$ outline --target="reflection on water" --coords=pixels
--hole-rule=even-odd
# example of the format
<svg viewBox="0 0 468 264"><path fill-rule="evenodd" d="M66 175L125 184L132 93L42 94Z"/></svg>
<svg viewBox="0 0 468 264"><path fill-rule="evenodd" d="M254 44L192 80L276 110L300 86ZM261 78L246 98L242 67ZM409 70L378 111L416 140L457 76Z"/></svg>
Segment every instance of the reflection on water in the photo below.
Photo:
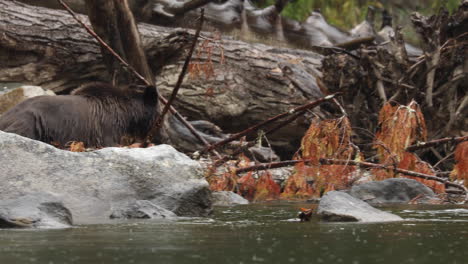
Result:
<svg viewBox="0 0 468 264"><path fill-rule="evenodd" d="M114 225L89 225L63 230L0 230L0 263L253 263L440 263L465 263L468 256L467 246L468 238L468 208L446 209L441 207L423 208L400 208L392 211L411 220L397 223L376 224L336 223L320 223L316 221L301 223L294 218L299 208L308 205L300 204L258 204L225 208L217 208L216 213L210 218L182 219L178 221L154 221L138 222Z"/></svg>

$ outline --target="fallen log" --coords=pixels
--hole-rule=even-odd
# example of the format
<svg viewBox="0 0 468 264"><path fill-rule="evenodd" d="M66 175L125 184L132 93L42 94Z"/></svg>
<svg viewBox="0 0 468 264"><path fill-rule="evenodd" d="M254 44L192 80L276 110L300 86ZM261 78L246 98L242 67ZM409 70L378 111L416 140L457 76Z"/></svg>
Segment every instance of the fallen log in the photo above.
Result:
<svg viewBox="0 0 468 264"><path fill-rule="evenodd" d="M200 37L206 41L203 49L199 49L192 63L211 68L211 76L193 75L185 80L174 106L191 119L200 119L212 121L227 131L239 131L272 116L324 96L316 84L316 77L320 77L319 67L322 56L312 52L270 47L262 44L249 44L227 38L218 38L215 34L205 33ZM75 20L64 11L29 6L15 1L2 1L0 5L0 54L5 60L0 66L0 82L18 82L41 86L59 93L66 93L80 85L89 81L110 80L101 56L99 46ZM193 32L170 29L140 23L139 28L150 67L156 74L157 86L163 95L167 96L171 93L179 74L185 52L193 38ZM302 118L281 129L271 138L272 144L280 148L285 153L294 152L307 126ZM323 116L324 112L316 109L315 114ZM79 16L81 20L88 24L86 16Z"/></svg>

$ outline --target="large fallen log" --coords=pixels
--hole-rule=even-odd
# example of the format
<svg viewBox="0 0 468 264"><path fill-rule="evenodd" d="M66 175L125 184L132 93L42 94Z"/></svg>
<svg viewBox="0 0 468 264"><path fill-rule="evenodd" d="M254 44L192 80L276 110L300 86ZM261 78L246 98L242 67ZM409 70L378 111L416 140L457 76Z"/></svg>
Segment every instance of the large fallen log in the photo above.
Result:
<svg viewBox="0 0 468 264"><path fill-rule="evenodd" d="M201 35L205 41L199 47L198 54L193 63L191 78L185 79L174 106L191 119L202 119L209 120L229 131L237 131L309 101L324 96L316 84L316 77L321 75L318 70L322 56L314 53L289 49L275 48L260 44L250 44L225 38L217 38L215 34L205 33ZM98 44L64 11L29 6L15 1L2 1L0 5L0 55L3 59L0 69L0 82L18 82L39 85L59 93L65 93L82 84L94 80L110 80L103 63ZM194 34L183 31L141 24L138 27L142 35L149 64L157 74L156 80L159 90L166 96L171 93L176 81L183 61L182 56ZM295 151L306 127L302 119L280 130L272 139L273 145L282 147L281 151L288 152ZM80 18L87 21L85 15ZM315 114L322 114L318 109Z"/></svg>

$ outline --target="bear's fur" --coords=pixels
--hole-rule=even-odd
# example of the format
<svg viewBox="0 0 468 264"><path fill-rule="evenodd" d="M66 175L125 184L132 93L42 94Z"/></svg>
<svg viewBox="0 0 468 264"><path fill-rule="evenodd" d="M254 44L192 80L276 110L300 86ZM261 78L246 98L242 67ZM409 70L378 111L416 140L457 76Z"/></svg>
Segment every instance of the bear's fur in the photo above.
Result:
<svg viewBox="0 0 468 264"><path fill-rule="evenodd" d="M74 90L70 95L44 96L33 97L18 104L0 117L0 130L21 135L29 138L63 146L72 141L82 141L86 147L100 147L115 146L121 144L124 138L130 138L138 140L142 140L148 132L157 111L157 93L155 87L146 87L143 91L135 89L120 89L104 83L91 83Z"/></svg>

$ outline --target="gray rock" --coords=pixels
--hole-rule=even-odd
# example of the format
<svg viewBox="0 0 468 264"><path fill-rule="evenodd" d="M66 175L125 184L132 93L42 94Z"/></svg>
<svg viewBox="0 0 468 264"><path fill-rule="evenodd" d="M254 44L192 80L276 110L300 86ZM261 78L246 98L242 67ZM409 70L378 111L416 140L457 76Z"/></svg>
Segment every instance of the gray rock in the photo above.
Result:
<svg viewBox="0 0 468 264"><path fill-rule="evenodd" d="M175 218L176 216L174 213L157 205L156 205L151 202L147 200L137 200L139 201L132 202L122 206L122 207L114 209L110 217L112 219L164 219Z"/></svg>
<svg viewBox="0 0 468 264"><path fill-rule="evenodd" d="M36 193L19 197L15 199L11 199L0 201L0 228L23 228L27 227L42 228L63 228L70 227L73 223L71 212L62 203L56 196L46 193Z"/></svg>
<svg viewBox="0 0 468 264"><path fill-rule="evenodd" d="M360 200L351 196L344 192L336 191L332 191L327 193L322 197L317 210L317 213L323 220L333 222L343 222L347 221L358 222L378 222L401 221L404 219L396 215L379 210Z"/></svg>
<svg viewBox="0 0 468 264"><path fill-rule="evenodd" d="M351 189L347 191L350 195L354 197L370 203L407 203L413 199L417 198L418 203L423 203L432 200L438 199L433 191L423 184L413 179L401 178L393 178L381 181L375 181L354 185Z"/></svg>
<svg viewBox="0 0 468 264"><path fill-rule="evenodd" d="M102 222L112 214L112 208L120 208L129 203L139 200L147 200L180 216L207 216L211 211L211 194L198 162L192 160L169 145L162 145L143 149L107 148L93 152L77 153L57 149L47 144L13 134L0 132L0 159L2 163L0 170L0 200L19 198L29 193L40 192L47 192L54 193L72 213L76 223L89 223Z"/></svg>
<svg viewBox="0 0 468 264"><path fill-rule="evenodd" d="M281 185L283 185L287 180L293 173L294 171L294 167L292 166L288 166L290 167L286 167L271 169L268 170L270 174L271 174L274 181Z"/></svg>
<svg viewBox="0 0 468 264"><path fill-rule="evenodd" d="M268 162L279 161L280 159L276 153L270 148L266 147L262 147L254 146L255 147L250 147L246 153L249 158L253 160L256 160L260 162Z"/></svg>
<svg viewBox="0 0 468 264"><path fill-rule="evenodd" d="M248 200L247 200L241 196L233 192L227 191L220 191L216 192L213 192L213 205L220 206L228 206L242 204L249 204Z"/></svg>
<svg viewBox="0 0 468 264"><path fill-rule="evenodd" d="M37 96L46 95L56 95L53 91L48 90L44 90L38 86L32 86L24 85L17 88L4 92L0 92L0 114L5 112L17 104L26 99Z"/></svg>

